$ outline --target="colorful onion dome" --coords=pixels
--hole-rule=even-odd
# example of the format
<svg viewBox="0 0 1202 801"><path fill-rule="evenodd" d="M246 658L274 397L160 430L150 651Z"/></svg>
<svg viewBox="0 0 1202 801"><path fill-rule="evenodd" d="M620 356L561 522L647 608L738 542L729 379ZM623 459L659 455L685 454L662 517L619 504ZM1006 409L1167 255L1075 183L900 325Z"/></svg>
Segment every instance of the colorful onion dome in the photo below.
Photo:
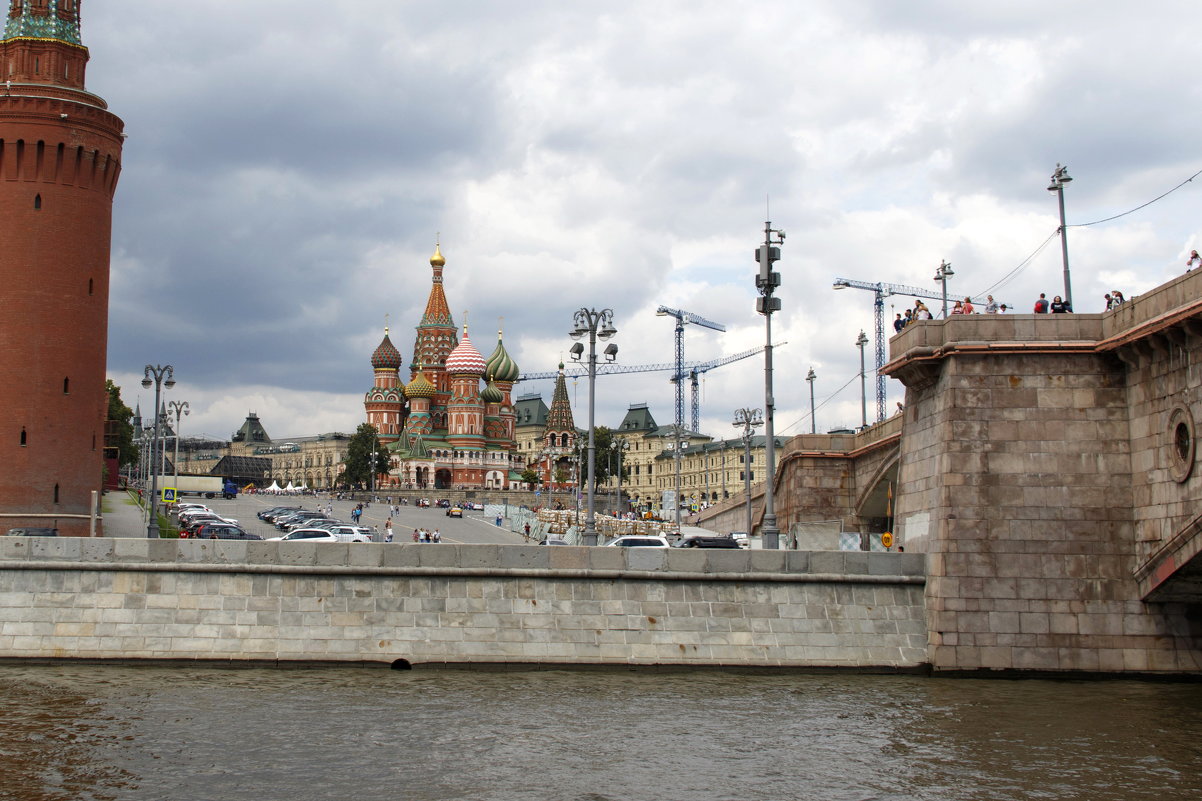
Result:
<svg viewBox="0 0 1202 801"><path fill-rule="evenodd" d="M437 391L435 387L426 377L423 370L419 366L419 370L416 376L405 388L405 394L409 399L426 398L431 398L435 395Z"/></svg>
<svg viewBox="0 0 1202 801"><path fill-rule="evenodd" d="M445 363L445 369L448 375L472 375L483 376L486 371L486 364L483 357L471 342L468 333L467 325L465 324L462 338L457 346L448 356Z"/></svg>
<svg viewBox="0 0 1202 801"><path fill-rule="evenodd" d="M502 334L499 329L497 346L486 362L487 373L496 381L515 383L520 376L520 371L517 365L504 348L502 341Z"/></svg>
<svg viewBox="0 0 1202 801"><path fill-rule="evenodd" d="M504 394L496 386L493 379L490 379L485 389L481 392L480 397L483 402L487 404L501 404L504 400Z"/></svg>
<svg viewBox="0 0 1202 801"><path fill-rule="evenodd" d="M445 260L440 251L440 246L436 243L436 249L430 260L431 266L441 267L445 265Z"/></svg>
<svg viewBox="0 0 1202 801"><path fill-rule="evenodd" d="M371 360L372 367L376 369L399 369L402 363L402 358L400 353L390 340L387 327L385 329L385 335L379 346L375 350L372 355Z"/></svg>

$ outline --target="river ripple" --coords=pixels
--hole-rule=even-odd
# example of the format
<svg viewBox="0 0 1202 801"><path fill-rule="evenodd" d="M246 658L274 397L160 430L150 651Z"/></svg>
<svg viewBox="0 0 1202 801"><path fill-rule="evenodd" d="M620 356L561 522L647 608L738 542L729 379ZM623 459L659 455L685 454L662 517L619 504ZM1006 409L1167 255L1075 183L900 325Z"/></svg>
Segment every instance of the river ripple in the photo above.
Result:
<svg viewBox="0 0 1202 801"><path fill-rule="evenodd" d="M901 799L1089 799L1093 801L1198 799L1202 793L1202 685L1173 683L961 680L901 676L740 674L716 672L531 671L178 669L105 666L7 666L0 668L0 798L27 801L127 799L289 799L551 799L576 801L772 799L884 800Z"/></svg>

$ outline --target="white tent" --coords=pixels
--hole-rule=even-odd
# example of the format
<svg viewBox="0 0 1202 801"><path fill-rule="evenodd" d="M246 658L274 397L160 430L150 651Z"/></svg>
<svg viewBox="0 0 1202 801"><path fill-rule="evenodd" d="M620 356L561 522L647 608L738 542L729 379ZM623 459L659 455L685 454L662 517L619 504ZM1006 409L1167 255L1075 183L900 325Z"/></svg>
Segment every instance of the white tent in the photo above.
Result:
<svg viewBox="0 0 1202 801"><path fill-rule="evenodd" d="M295 492L296 489L290 480L288 484L284 489L283 492Z"/></svg>
<svg viewBox="0 0 1202 801"><path fill-rule="evenodd" d="M273 493L278 493L282 491L277 482L274 479L270 487L263 489L262 492Z"/></svg>

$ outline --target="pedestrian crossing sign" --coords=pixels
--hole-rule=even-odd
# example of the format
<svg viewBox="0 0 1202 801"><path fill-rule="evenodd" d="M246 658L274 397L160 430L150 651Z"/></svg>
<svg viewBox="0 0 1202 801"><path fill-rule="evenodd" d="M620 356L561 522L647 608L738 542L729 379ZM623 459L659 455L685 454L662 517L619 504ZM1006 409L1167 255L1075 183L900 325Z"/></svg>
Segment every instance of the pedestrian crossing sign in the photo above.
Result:
<svg viewBox="0 0 1202 801"><path fill-rule="evenodd" d="M162 502L167 503L175 502L177 498L177 488L164 487L162 490Z"/></svg>

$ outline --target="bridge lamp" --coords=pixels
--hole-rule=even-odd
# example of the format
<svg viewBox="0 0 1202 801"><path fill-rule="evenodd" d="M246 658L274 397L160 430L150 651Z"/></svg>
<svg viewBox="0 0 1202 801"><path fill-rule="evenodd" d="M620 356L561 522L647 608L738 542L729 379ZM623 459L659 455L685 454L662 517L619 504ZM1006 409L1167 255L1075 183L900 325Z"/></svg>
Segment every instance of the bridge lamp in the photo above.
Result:
<svg viewBox="0 0 1202 801"><path fill-rule="evenodd" d="M948 314L947 303L948 290L947 289L947 278L955 274L950 265L946 260L941 260L941 264L937 269L936 273L933 280L941 284L942 288L942 315L945 320Z"/></svg>
<svg viewBox="0 0 1202 801"><path fill-rule="evenodd" d="M1067 174L1067 167L1058 163L1047 188L1049 192L1055 192L1058 197L1060 224L1059 232L1061 237L1064 290L1064 300L1070 310L1072 309L1071 286L1066 234L1065 211L1063 189L1064 185L1074 180Z"/></svg>

